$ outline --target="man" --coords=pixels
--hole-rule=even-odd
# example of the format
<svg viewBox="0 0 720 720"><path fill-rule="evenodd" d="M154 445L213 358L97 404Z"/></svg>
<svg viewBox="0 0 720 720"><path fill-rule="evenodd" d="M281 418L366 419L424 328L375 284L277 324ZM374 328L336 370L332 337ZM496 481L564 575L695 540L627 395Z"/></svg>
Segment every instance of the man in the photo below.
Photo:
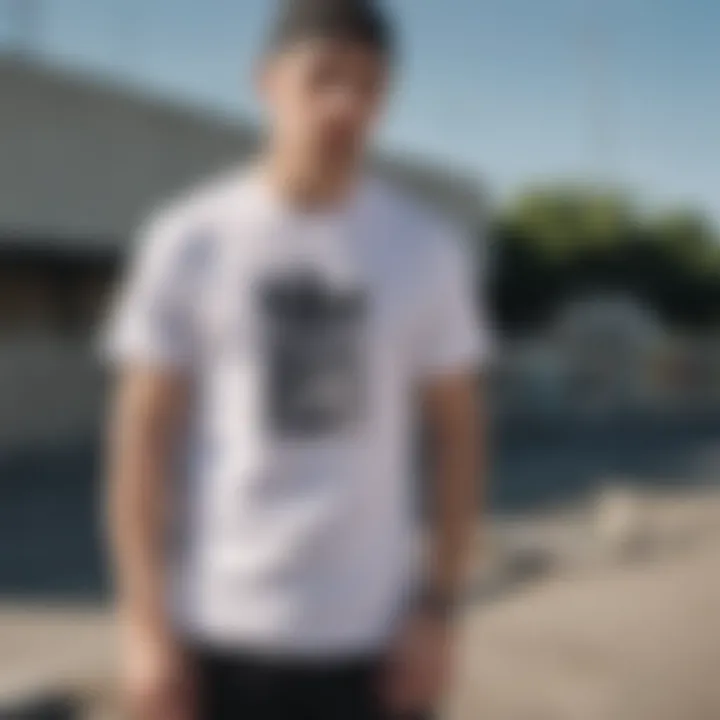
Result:
<svg viewBox="0 0 720 720"><path fill-rule="evenodd" d="M475 421L476 368L484 347L474 315L470 273L458 239L439 221L360 169L367 136L380 111L392 64L392 33L378 6L367 0L295 0L284 7L262 66L260 87L269 117L268 143L257 165L215 179L159 213L143 232L140 251L111 326L109 349L119 375L110 431L110 510L117 579L125 691L132 715L143 720L326 720L373 720L419 717L436 705L449 673L452 610L461 584L464 549L473 522L478 428ZM423 410L433 440L435 521L424 553L418 552L414 524L411 438L416 407Z"/></svg>

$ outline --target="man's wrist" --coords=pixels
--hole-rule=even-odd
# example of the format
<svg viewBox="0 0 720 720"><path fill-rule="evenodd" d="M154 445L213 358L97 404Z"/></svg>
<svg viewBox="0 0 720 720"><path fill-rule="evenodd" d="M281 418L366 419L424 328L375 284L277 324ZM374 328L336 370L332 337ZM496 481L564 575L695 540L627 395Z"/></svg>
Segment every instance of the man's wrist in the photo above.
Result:
<svg viewBox="0 0 720 720"><path fill-rule="evenodd" d="M444 622L449 622L454 618L457 608L457 599L454 593L442 590L431 585L422 586L415 597L414 607L417 612L427 615L432 618Z"/></svg>

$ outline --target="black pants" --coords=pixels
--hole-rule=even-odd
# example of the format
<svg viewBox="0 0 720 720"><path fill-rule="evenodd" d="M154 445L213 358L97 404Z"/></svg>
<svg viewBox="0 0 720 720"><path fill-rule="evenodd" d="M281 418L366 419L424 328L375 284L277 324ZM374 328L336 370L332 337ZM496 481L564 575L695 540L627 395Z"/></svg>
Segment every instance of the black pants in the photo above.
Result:
<svg viewBox="0 0 720 720"><path fill-rule="evenodd" d="M381 661L374 659L324 662L316 661L269 659L245 654L198 651L197 661L200 683L200 720L429 720L428 716L396 717L386 711L380 697Z"/></svg>

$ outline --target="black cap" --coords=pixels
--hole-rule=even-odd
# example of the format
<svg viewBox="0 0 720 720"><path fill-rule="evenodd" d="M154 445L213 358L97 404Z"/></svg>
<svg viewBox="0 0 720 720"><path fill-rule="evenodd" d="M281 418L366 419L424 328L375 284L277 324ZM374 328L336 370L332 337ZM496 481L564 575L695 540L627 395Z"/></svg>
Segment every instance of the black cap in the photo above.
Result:
<svg viewBox="0 0 720 720"><path fill-rule="evenodd" d="M389 20L374 0L282 0L270 41L270 51L277 51L298 41L321 38L352 41L366 45L384 55L392 54L394 42L392 30Z"/></svg>

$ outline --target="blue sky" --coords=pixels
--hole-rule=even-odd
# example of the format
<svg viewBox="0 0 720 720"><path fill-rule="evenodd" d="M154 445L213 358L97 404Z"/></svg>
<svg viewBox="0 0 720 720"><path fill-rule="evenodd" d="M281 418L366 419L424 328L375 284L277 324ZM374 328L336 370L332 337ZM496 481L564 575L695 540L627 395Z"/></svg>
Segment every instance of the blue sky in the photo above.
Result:
<svg viewBox="0 0 720 720"><path fill-rule="evenodd" d="M716 0L388 0L402 28L404 56L396 94L381 136L383 146L431 157L483 178L497 194L506 197L529 183L546 180L598 177L626 186L651 205L692 205L720 217L720 2ZM133 82L233 113L254 114L251 80L252 65L272 3L265 0L37 0L43 11L37 30L37 45L56 62L124 76ZM8 37L7 14L13 0L0 0L0 34Z"/></svg>

